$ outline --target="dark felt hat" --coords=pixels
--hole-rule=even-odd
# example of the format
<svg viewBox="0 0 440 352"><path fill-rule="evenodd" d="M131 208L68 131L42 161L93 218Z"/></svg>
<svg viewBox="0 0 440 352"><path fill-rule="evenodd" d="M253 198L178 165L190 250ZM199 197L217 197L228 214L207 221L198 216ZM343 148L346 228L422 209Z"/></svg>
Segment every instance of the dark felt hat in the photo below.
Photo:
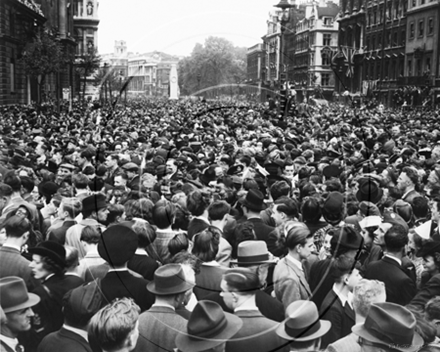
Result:
<svg viewBox="0 0 440 352"><path fill-rule="evenodd" d="M185 277L182 265L178 264L167 264L157 269L154 274L154 281L147 284L147 289L151 292L156 295L170 295L182 293L194 287L195 283L188 282Z"/></svg>
<svg viewBox="0 0 440 352"><path fill-rule="evenodd" d="M213 167L209 167L204 170L204 171L199 177L202 182L206 185L207 185L211 182L216 180L217 179L215 170Z"/></svg>
<svg viewBox="0 0 440 352"><path fill-rule="evenodd" d="M342 193L338 192L335 191L328 194L327 198L325 199L323 207L323 211L329 214L336 214L341 212L343 208L344 204L344 197Z"/></svg>
<svg viewBox="0 0 440 352"><path fill-rule="evenodd" d="M100 256L112 266L120 266L127 262L133 257L138 245L138 236L130 227L119 224L117 225L111 226L103 232L98 245L98 252Z"/></svg>
<svg viewBox="0 0 440 352"><path fill-rule="evenodd" d="M373 202L371 203L377 204L381 199L383 195L383 190L379 187L378 183L370 178L364 178L359 181L359 189L357 193L356 192L356 197L359 202L366 201Z"/></svg>
<svg viewBox="0 0 440 352"><path fill-rule="evenodd" d="M22 278L14 276L8 276L6 277L0 278L0 296L1 308L3 309L4 313L8 313L20 310L34 306L39 303L40 299L38 295L32 293L28 293L24 280Z"/></svg>
<svg viewBox="0 0 440 352"><path fill-rule="evenodd" d="M335 165L327 165L323 170L323 174L327 179L332 178L337 178L341 175L342 171L342 170L339 166Z"/></svg>
<svg viewBox="0 0 440 352"><path fill-rule="evenodd" d="M85 212L92 211L96 211L96 212L107 207L106 198L102 193L98 193L87 197L82 200L82 207L83 205L82 211Z"/></svg>
<svg viewBox="0 0 440 352"><path fill-rule="evenodd" d="M439 257L440 255L440 242L438 241L430 241L423 244L421 249L416 253L417 257L434 256L438 255ZM438 261L438 259L435 260Z"/></svg>
<svg viewBox="0 0 440 352"><path fill-rule="evenodd" d="M266 205L264 201L264 196L262 192L256 189L250 189L246 195L246 197L239 199L239 202L244 206L245 206L251 210L256 211L260 211L266 209Z"/></svg>
<svg viewBox="0 0 440 352"><path fill-rule="evenodd" d="M36 254L45 257L47 257L52 260L60 266L64 268L66 265L66 251L64 247L60 244L56 242L52 241L44 241L40 243L35 247L31 248L28 251L32 254Z"/></svg>

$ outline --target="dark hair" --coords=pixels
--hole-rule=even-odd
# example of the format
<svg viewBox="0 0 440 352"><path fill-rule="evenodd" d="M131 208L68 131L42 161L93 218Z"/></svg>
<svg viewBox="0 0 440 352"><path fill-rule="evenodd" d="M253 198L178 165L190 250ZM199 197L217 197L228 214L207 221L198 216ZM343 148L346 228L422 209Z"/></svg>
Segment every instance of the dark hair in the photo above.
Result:
<svg viewBox="0 0 440 352"><path fill-rule="evenodd" d="M291 218L298 218L298 206L297 202L293 199L289 197L285 196L282 196L273 203L277 205L277 211L285 213L285 214Z"/></svg>
<svg viewBox="0 0 440 352"><path fill-rule="evenodd" d="M0 197L8 197L12 195L12 189L9 185L4 183L0 183Z"/></svg>
<svg viewBox="0 0 440 352"><path fill-rule="evenodd" d="M426 315L429 320L440 319L440 296L436 296L432 298L426 303L424 310Z"/></svg>
<svg viewBox="0 0 440 352"><path fill-rule="evenodd" d="M399 224L395 224L385 233L384 237L385 245L388 251L395 252L399 251L404 248L408 241L408 235L406 230L403 226Z"/></svg>
<svg viewBox="0 0 440 352"><path fill-rule="evenodd" d="M304 222L307 222L314 223L318 222L322 215L321 206L318 198L314 197L310 197L303 200L303 204L301 208L302 218Z"/></svg>
<svg viewBox="0 0 440 352"><path fill-rule="evenodd" d="M96 226L86 226L81 230L80 240L85 242L89 244L98 244L101 237L101 233L98 227Z"/></svg>
<svg viewBox="0 0 440 352"><path fill-rule="evenodd" d="M420 196L414 198L411 203L412 208L414 216L417 218L425 218L428 216L429 212L429 205L428 200L424 197Z"/></svg>
<svg viewBox="0 0 440 352"><path fill-rule="evenodd" d="M360 268L360 264L353 258L349 256L344 255L340 255L340 256L332 259L331 265L331 269L332 277L334 278L335 282L339 283L342 281L342 277L346 274L348 274L352 273L354 269L358 269Z"/></svg>
<svg viewBox="0 0 440 352"><path fill-rule="evenodd" d="M80 312L83 314L78 314L77 306L76 308L70 300L73 290L70 290L64 295L62 305L63 303L63 309L64 321L69 325L75 328L84 329L95 312L91 312L86 314L85 312Z"/></svg>
<svg viewBox="0 0 440 352"><path fill-rule="evenodd" d="M141 198L139 199L134 201L131 206L131 217L134 218L134 217L143 219L149 222L152 222L152 212L154 205L154 203L150 200L145 198Z"/></svg>
<svg viewBox="0 0 440 352"><path fill-rule="evenodd" d="M325 182L326 190L328 193L333 192L338 192L342 193L343 191L343 186L339 179L330 179L332 180L328 180Z"/></svg>
<svg viewBox="0 0 440 352"><path fill-rule="evenodd" d="M255 235L254 229L254 225L253 223L249 221L244 221L246 222L239 223L234 227L233 234L231 242L230 240L232 247L232 251L231 256L236 259L238 245L242 242L250 240L257 240L256 233Z"/></svg>
<svg viewBox="0 0 440 352"><path fill-rule="evenodd" d="M141 248L145 248L155 241L157 235L155 230L153 226L152 226L148 223L144 221L134 221L136 222L132 225L132 229L138 236L138 247Z"/></svg>
<svg viewBox="0 0 440 352"><path fill-rule="evenodd" d="M199 190L195 190L188 195L187 202L187 208L193 216L199 216L203 214L203 213L208 207L210 203L209 198L200 191Z"/></svg>
<svg viewBox="0 0 440 352"><path fill-rule="evenodd" d="M176 205L173 203L162 199L157 202L153 207L152 216L154 223L159 229L163 229L167 228L172 225L175 219L176 209Z"/></svg>
<svg viewBox="0 0 440 352"><path fill-rule="evenodd" d="M52 260L51 258L42 255L41 257L42 267L46 270L51 273L53 273L57 276L62 276L65 272L65 267Z"/></svg>
<svg viewBox="0 0 440 352"><path fill-rule="evenodd" d="M193 240L194 245L193 246L192 253L199 258L202 262L209 262L215 260L218 252L220 239L222 235L220 230L210 225L208 228L194 235Z"/></svg>
<svg viewBox="0 0 440 352"><path fill-rule="evenodd" d="M106 222L109 224L113 223L116 221L117 217L121 217L123 214L125 209L123 205L119 204L110 204L108 207L108 213Z"/></svg>
<svg viewBox="0 0 440 352"><path fill-rule="evenodd" d="M75 188L78 189L86 189L88 186L90 181L88 177L84 174L83 173L79 173L72 176L72 182Z"/></svg>
<svg viewBox="0 0 440 352"><path fill-rule="evenodd" d="M201 272L200 271L201 262L200 259L193 254L186 251L181 251L176 254L170 259L170 263L184 264L188 264L191 266L195 273L196 275Z"/></svg>
<svg viewBox="0 0 440 352"><path fill-rule="evenodd" d="M189 247L189 241L186 234L182 232L177 234L168 242L168 249L172 257L173 256L182 251L187 251Z"/></svg>
<svg viewBox="0 0 440 352"><path fill-rule="evenodd" d="M35 182L34 181L31 177L25 176L20 176L21 184L24 189L29 193L33 190L35 186Z"/></svg>
<svg viewBox="0 0 440 352"><path fill-rule="evenodd" d="M62 203L63 209L63 210L67 212L71 218L75 218L77 215L81 213L82 207L82 202L77 198L62 198L60 206Z"/></svg>
<svg viewBox="0 0 440 352"><path fill-rule="evenodd" d="M309 229L305 227L292 227L288 232L286 236L286 240L285 243L286 247L290 250L292 250L298 245L304 246L307 242L308 237L309 238L313 236L312 235Z"/></svg>
<svg viewBox="0 0 440 352"><path fill-rule="evenodd" d="M214 221L218 220L222 220L224 216L230 212L231 208L231 207L227 202L223 201L214 201L208 208L209 219Z"/></svg>
<svg viewBox="0 0 440 352"><path fill-rule="evenodd" d="M4 178L4 183L10 186L13 192L19 192L21 189L21 181L20 177L17 176L14 171L11 171L7 172Z"/></svg>
<svg viewBox="0 0 440 352"><path fill-rule="evenodd" d="M303 199L308 196L312 196L317 193L316 188L316 187L313 183L309 182L305 182L300 189L300 199Z"/></svg>
<svg viewBox="0 0 440 352"><path fill-rule="evenodd" d="M32 225L29 219L24 217L16 216L18 215L14 215L9 218L2 224L5 229L7 237L19 238L20 237L25 233L32 230Z"/></svg>
<svg viewBox="0 0 440 352"><path fill-rule="evenodd" d="M411 167L406 166L402 169L402 173L405 173L411 181L413 184L417 186L419 183L419 177L416 170Z"/></svg>
<svg viewBox="0 0 440 352"><path fill-rule="evenodd" d="M282 181L277 181L271 185L270 190L270 192L271 196L274 201L282 196L288 196L291 190L291 188L287 182L288 181L280 180Z"/></svg>

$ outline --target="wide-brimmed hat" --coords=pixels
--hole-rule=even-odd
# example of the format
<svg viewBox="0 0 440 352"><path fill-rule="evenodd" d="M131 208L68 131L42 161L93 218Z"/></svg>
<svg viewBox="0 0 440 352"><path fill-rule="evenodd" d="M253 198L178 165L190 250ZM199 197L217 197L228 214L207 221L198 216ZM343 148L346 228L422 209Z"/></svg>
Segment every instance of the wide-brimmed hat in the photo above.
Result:
<svg viewBox="0 0 440 352"><path fill-rule="evenodd" d="M440 253L440 242L438 241L431 241L424 243L419 251L417 251L416 255L417 257L434 256L437 254L435 253Z"/></svg>
<svg viewBox="0 0 440 352"><path fill-rule="evenodd" d="M154 274L154 281L147 284L147 289L151 292L156 295L170 295L182 293L187 291L195 286L195 284L187 281L182 267L180 264L167 264L157 269Z"/></svg>
<svg viewBox="0 0 440 352"><path fill-rule="evenodd" d="M333 191L335 192L330 192L324 202L323 208L323 212L329 214L337 214L341 213L344 207L344 196L341 192Z"/></svg>
<svg viewBox="0 0 440 352"><path fill-rule="evenodd" d="M40 299L38 295L32 293L28 293L24 280L22 278L14 276L8 276L0 279L0 297L1 307L5 313L8 313L27 308L34 306L39 303Z"/></svg>
<svg viewBox="0 0 440 352"><path fill-rule="evenodd" d="M138 246L138 236L130 227L119 224L117 225L111 226L103 232L98 243L98 252L101 257L112 266L119 266L129 261L135 253Z"/></svg>
<svg viewBox="0 0 440 352"><path fill-rule="evenodd" d="M179 350L183 352L197 352L211 349L227 341L237 333L241 328L243 324L242 320L237 316L223 311L220 305L215 302L202 300L197 303L188 321L187 328L187 332L180 332L176 339L176 345Z"/></svg>
<svg viewBox="0 0 440 352"><path fill-rule="evenodd" d="M327 165L323 170L323 175L328 179L334 177L334 178L338 178L341 174L343 170L338 166L336 165Z"/></svg>
<svg viewBox="0 0 440 352"><path fill-rule="evenodd" d="M266 242L262 241L252 241L250 240L239 243L237 250L237 260L231 260L231 263L236 264L240 266L257 265L267 263L274 263L277 261L272 258L271 254L268 250Z"/></svg>
<svg viewBox="0 0 440 352"><path fill-rule="evenodd" d="M40 243L35 247L29 249L30 254L35 254L39 255L43 257L47 257L65 269L66 263L66 251L64 246L56 242L52 241L44 241Z"/></svg>
<svg viewBox="0 0 440 352"><path fill-rule="evenodd" d="M97 212L101 209L103 209L107 207L106 199L105 195L99 193L87 197L82 200L82 211L84 212L95 211Z"/></svg>
<svg viewBox="0 0 440 352"><path fill-rule="evenodd" d="M368 341L390 347L396 350L404 352L410 352L417 351L424 343L422 337L415 331L416 327L416 319L411 311L400 305L387 302L373 303L368 312L364 323L352 327L352 332Z"/></svg>
<svg viewBox="0 0 440 352"><path fill-rule="evenodd" d="M350 249L354 249L358 250L362 248L363 244L363 239L362 235L355 230L355 228L349 225L340 226L336 227L331 230L333 235L330 241L332 248L338 249L339 248Z"/></svg>
<svg viewBox="0 0 440 352"><path fill-rule="evenodd" d="M370 178L364 178L359 181L359 189L357 193L356 194L356 198L357 198L359 202L366 201L367 201L371 202L375 204L379 202L381 199L383 195L383 191L375 181Z"/></svg>
<svg viewBox="0 0 440 352"><path fill-rule="evenodd" d="M326 320L320 320L318 310L315 303L311 301L302 300L298 300L289 305L286 310L286 319L280 324L276 330L276 334L282 338L288 340L299 341L297 342L305 341L309 341L320 338L330 330L331 326L331 322Z"/></svg>
<svg viewBox="0 0 440 352"><path fill-rule="evenodd" d="M260 211L266 209L266 205L264 202L264 196L262 192L258 190L254 189L250 189L246 195L246 197L244 198L239 199L239 202L243 205L252 210L256 211Z"/></svg>
<svg viewBox="0 0 440 352"><path fill-rule="evenodd" d="M203 173L199 177L202 182L206 185L213 181L216 181L217 178L215 170L213 167L207 167L209 168L205 169Z"/></svg>

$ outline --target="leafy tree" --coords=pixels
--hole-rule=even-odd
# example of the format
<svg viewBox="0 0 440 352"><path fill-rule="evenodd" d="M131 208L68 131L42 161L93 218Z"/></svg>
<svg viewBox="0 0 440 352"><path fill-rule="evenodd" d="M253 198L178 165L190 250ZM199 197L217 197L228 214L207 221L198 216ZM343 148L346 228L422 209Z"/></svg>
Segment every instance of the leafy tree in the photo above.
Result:
<svg viewBox="0 0 440 352"><path fill-rule="evenodd" d="M21 61L23 62L25 72L30 76L37 79L38 85L38 103L41 103L41 90L44 82L47 75L60 72L65 66L67 64L73 61L73 56L64 51L63 47L59 41L57 33L54 31L50 31L44 28L40 29L42 30L37 31L33 39L25 45L22 55Z"/></svg>
<svg viewBox="0 0 440 352"><path fill-rule="evenodd" d="M246 79L246 49L236 47L229 41L223 38L213 37L208 37L203 45L197 42L190 56L185 58L179 62L179 79L181 92L188 95L198 91L210 87L214 87L223 84L235 84Z"/></svg>
<svg viewBox="0 0 440 352"><path fill-rule="evenodd" d="M95 72L100 66L101 58L98 54L96 48L93 48L82 55L75 61L77 71L83 80L82 99L85 100L85 94L86 88L87 78Z"/></svg>

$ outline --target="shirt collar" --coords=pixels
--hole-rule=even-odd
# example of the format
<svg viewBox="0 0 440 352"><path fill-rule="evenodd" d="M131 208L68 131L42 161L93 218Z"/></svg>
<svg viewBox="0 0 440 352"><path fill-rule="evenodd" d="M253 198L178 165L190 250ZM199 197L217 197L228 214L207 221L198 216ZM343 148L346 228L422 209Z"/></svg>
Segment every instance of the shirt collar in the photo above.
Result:
<svg viewBox="0 0 440 352"><path fill-rule="evenodd" d="M148 254L145 249L141 248L137 248L135 252L135 254L139 255L148 256Z"/></svg>
<svg viewBox="0 0 440 352"><path fill-rule="evenodd" d="M403 199L411 192L415 190L415 189L413 186L411 189L406 192L402 195L401 199Z"/></svg>
<svg viewBox="0 0 440 352"><path fill-rule="evenodd" d="M340 300L342 304L343 308L347 302L352 309L353 309L352 300L353 300L353 296L351 292L348 292L347 296L337 289L336 284L334 284L332 289L336 294Z"/></svg>
<svg viewBox="0 0 440 352"><path fill-rule="evenodd" d="M11 244L5 243L4 242L3 247L7 247L15 249L19 251L20 252L21 252L21 248L18 246Z"/></svg>
<svg viewBox="0 0 440 352"><path fill-rule="evenodd" d="M286 258L286 260L288 260L292 263L299 269L303 272L304 272L302 265L302 263L295 258L294 259L291 255L287 255Z"/></svg>
<svg viewBox="0 0 440 352"><path fill-rule="evenodd" d="M128 268L112 268L112 267L108 270L108 274L110 272L118 272L127 271L128 273Z"/></svg>
<svg viewBox="0 0 440 352"><path fill-rule="evenodd" d="M220 265L216 260L212 260L214 261L206 262L202 263L202 265L209 266L213 266L220 267Z"/></svg>
<svg viewBox="0 0 440 352"><path fill-rule="evenodd" d="M385 252L384 257L386 257L390 258L396 261L400 266L402 265L402 261L398 258L389 254L390 253L386 253Z"/></svg>
<svg viewBox="0 0 440 352"><path fill-rule="evenodd" d="M66 330L70 331L79 335L85 339L88 343L88 335L87 331L85 331L81 329L75 328L71 326L65 325L67 324L63 324L63 328Z"/></svg>
<svg viewBox="0 0 440 352"><path fill-rule="evenodd" d="M164 307L172 309L174 311L175 311L175 307L172 306L168 304L164 303L155 303L151 306L154 307Z"/></svg>
<svg viewBox="0 0 440 352"><path fill-rule="evenodd" d="M0 334L0 340L2 341L13 350L15 351L16 349L16 347L19 343L18 339L16 338L7 337L7 336Z"/></svg>
<svg viewBox="0 0 440 352"><path fill-rule="evenodd" d="M206 223L210 225L210 224L209 220L204 217L200 216L195 216L194 219L198 219L205 222Z"/></svg>

